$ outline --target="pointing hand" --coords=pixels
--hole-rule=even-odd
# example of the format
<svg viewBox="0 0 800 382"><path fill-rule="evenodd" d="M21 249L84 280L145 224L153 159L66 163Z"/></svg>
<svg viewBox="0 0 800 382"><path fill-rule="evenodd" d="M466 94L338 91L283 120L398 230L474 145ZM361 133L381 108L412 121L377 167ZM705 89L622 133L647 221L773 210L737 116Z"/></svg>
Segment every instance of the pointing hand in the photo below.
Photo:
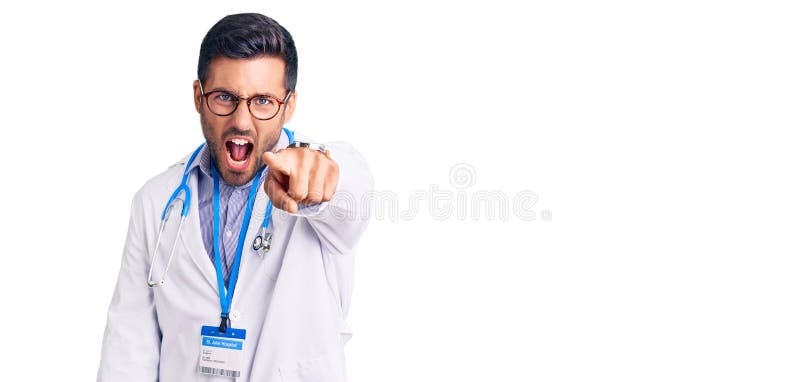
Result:
<svg viewBox="0 0 800 382"><path fill-rule="evenodd" d="M292 213L296 213L298 209L298 203L307 204L314 204L331 200L338 184L339 168L337 163L330 158L330 151L324 153L304 147L282 149L276 153L270 152L263 153L262 161L268 166L268 173L264 186L267 194L274 206Z"/></svg>

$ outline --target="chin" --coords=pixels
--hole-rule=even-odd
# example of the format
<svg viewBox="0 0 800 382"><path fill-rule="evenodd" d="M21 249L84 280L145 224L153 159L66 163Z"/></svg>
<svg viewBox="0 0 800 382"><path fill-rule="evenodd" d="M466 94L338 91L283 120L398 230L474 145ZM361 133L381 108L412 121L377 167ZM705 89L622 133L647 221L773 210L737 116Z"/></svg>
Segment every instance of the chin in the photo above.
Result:
<svg viewBox="0 0 800 382"><path fill-rule="evenodd" d="M253 178L255 173L254 169L249 168L242 171L231 171L229 168L222 176L225 182L231 185L236 186L240 186L246 184L249 180Z"/></svg>

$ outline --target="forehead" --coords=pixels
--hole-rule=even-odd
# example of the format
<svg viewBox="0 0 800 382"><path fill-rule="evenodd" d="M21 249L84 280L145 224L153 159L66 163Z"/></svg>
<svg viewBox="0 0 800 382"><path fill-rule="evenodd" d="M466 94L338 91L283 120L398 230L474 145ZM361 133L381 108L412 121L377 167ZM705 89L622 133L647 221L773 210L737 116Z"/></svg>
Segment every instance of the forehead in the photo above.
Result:
<svg viewBox="0 0 800 382"><path fill-rule="evenodd" d="M222 56L218 56L212 60L208 68L206 86L209 90L219 86L234 91L245 97L251 94L268 92L277 95L283 95L286 90L284 84L285 64L282 58L271 56L264 56L245 59L234 59Z"/></svg>

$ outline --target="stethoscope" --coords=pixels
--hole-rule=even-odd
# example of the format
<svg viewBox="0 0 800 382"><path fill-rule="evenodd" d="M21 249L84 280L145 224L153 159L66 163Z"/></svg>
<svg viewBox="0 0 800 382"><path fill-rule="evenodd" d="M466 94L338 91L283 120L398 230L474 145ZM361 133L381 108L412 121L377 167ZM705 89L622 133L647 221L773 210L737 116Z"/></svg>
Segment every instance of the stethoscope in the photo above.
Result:
<svg viewBox="0 0 800 382"><path fill-rule="evenodd" d="M156 241L155 247L151 255L150 268L148 274L148 286L152 288L163 286L169 269L183 224L189 212L191 197L191 192L188 186L189 169L199 153L206 144L204 142L193 152L186 164L181 182L177 187L168 200L166 205L162 213L160 226ZM182 204L181 212L181 216L175 238L169 254L163 276L159 281L152 280L152 274L161 238L167 223L173 204L180 200ZM272 239L272 233L268 233L267 231L273 206L271 200L268 200L264 218L259 233L253 240L252 248L260 258L268 253L271 247ZM294 141L294 133L284 127L283 130L286 134L291 145ZM181 192L185 195L184 199L179 199Z"/></svg>

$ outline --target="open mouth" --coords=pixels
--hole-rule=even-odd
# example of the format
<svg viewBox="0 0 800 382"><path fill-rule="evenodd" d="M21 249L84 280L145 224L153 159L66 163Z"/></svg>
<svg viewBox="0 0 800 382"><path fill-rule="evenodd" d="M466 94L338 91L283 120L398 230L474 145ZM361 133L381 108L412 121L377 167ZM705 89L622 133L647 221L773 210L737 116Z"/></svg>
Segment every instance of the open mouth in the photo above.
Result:
<svg viewBox="0 0 800 382"><path fill-rule="evenodd" d="M242 138L233 138L226 141L225 145L228 155L228 163L234 170L241 170L246 168L249 163L250 155L253 150L253 144L247 140Z"/></svg>

